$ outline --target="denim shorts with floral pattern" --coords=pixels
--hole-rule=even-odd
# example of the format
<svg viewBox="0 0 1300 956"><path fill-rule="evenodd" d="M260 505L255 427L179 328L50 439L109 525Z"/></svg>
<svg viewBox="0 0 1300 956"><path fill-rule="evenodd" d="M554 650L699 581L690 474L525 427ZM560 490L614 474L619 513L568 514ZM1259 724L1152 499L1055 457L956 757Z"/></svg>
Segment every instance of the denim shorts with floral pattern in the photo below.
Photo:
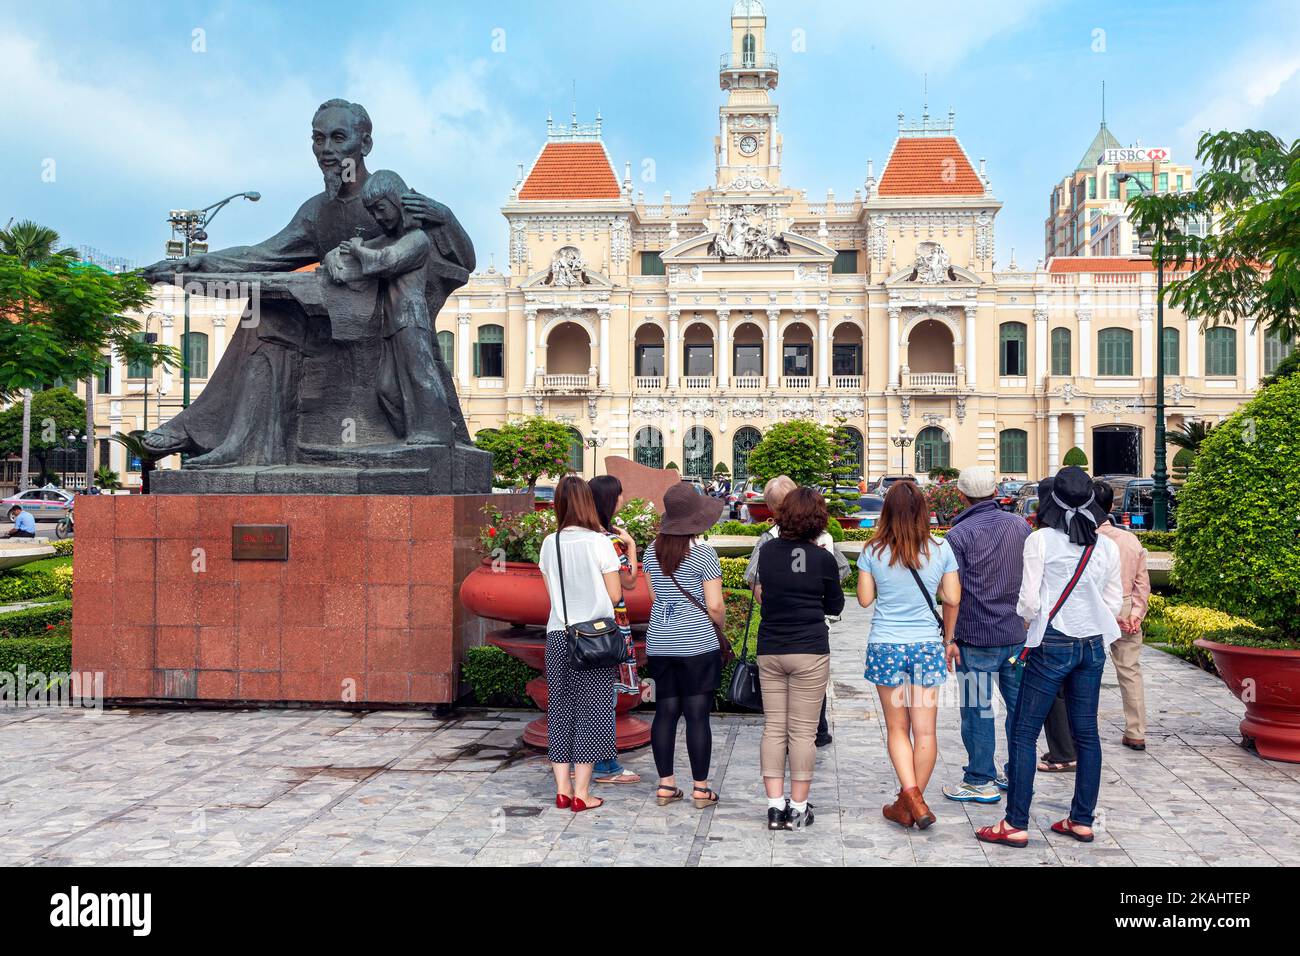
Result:
<svg viewBox="0 0 1300 956"><path fill-rule="evenodd" d="M909 643L872 642L868 644L864 677L873 684L890 687L897 687L907 683L923 687L935 687L945 682L947 674L945 653L942 640Z"/></svg>

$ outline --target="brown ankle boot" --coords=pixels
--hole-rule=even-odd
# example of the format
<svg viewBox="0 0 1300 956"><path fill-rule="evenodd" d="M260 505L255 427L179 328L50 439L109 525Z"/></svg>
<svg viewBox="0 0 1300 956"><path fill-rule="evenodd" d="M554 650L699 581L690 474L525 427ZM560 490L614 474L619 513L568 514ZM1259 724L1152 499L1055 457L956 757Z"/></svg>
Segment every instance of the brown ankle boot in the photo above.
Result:
<svg viewBox="0 0 1300 956"><path fill-rule="evenodd" d="M919 789L913 786L901 792L900 799L904 804L919 829L925 829L935 822L935 816L926 803Z"/></svg>
<svg viewBox="0 0 1300 956"><path fill-rule="evenodd" d="M886 805L881 809L885 818L900 825L905 828L911 828L914 824L914 819L907 807L900 790L897 798L894 803Z"/></svg>

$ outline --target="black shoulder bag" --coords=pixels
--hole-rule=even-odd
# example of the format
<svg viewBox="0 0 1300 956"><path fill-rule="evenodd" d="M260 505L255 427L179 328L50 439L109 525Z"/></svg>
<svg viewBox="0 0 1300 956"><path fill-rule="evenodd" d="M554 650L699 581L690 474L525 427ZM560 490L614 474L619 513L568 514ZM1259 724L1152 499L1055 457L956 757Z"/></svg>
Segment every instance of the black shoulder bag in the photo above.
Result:
<svg viewBox="0 0 1300 956"><path fill-rule="evenodd" d="M736 661L727 693L727 700L734 705L748 710L761 711L763 706L760 677L757 665L747 660L747 643L754 601L753 589L747 609L745 628L740 655Z"/></svg>
<svg viewBox="0 0 1300 956"><path fill-rule="evenodd" d="M924 584L917 570L909 567L909 570L914 580L921 591L936 621L940 634L940 640L943 641L943 622L942 617L936 607L933 599Z"/></svg>
<svg viewBox="0 0 1300 956"><path fill-rule="evenodd" d="M557 531L554 540L565 633L568 652L568 663L570 668L581 671L617 667L626 657L625 643L613 617L599 618L575 624L569 624L563 578L561 532Z"/></svg>

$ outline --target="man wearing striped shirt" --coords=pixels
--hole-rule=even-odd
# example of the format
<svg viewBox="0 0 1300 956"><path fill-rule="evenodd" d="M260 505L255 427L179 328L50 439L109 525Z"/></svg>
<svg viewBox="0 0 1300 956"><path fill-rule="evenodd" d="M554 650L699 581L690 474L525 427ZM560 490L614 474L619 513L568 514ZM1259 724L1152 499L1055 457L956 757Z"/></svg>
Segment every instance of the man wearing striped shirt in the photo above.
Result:
<svg viewBox="0 0 1300 956"><path fill-rule="evenodd" d="M998 803L1006 786L1006 774L998 772L995 764L996 738L992 687L995 677L1006 711L1004 729L1008 732L1019 691L1019 671L1015 662L1025 642L1025 625L1016 610L1023 569L1023 547L1030 530L1022 518L1001 510L993 499L995 484L993 468L981 466L962 470L956 484L965 509L957 515L946 538L958 561L962 595L952 644L946 651L956 668L960 698L961 734L969 758L960 784L943 787L944 796L960 802Z"/></svg>

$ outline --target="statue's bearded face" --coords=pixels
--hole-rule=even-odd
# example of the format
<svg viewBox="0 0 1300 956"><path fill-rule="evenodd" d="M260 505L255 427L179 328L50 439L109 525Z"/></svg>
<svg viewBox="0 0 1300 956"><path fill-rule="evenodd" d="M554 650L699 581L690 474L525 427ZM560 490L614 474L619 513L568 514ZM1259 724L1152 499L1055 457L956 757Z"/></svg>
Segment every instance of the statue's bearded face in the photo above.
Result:
<svg viewBox="0 0 1300 956"><path fill-rule="evenodd" d="M326 192L332 198L337 197L345 183L355 183L371 146L371 135L366 133L350 110L340 107L331 107L316 113L312 125L312 149L324 178Z"/></svg>

